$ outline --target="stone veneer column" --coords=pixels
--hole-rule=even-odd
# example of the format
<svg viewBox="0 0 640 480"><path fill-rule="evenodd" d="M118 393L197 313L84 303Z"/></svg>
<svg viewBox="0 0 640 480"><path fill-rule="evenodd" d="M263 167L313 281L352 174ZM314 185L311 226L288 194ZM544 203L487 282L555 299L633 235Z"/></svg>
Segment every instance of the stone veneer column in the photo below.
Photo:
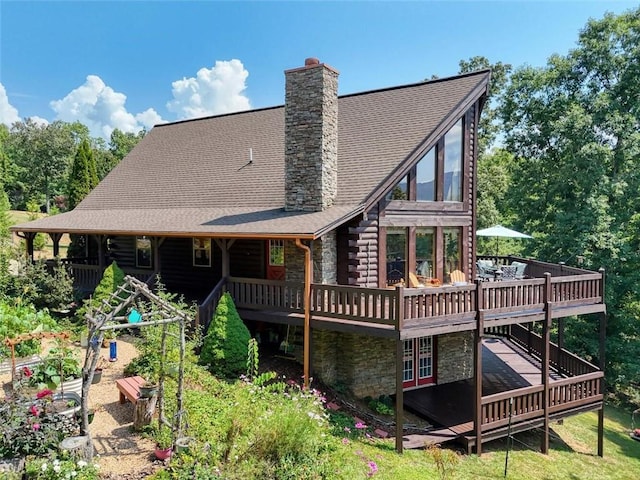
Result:
<svg viewBox="0 0 640 480"><path fill-rule="evenodd" d="M319 239L314 241L312 245L313 283L337 284L337 254L336 233L333 231L326 234ZM286 281L300 283L304 283L304 253L301 249L297 247L293 241L285 241L285 263Z"/></svg>
<svg viewBox="0 0 640 480"><path fill-rule="evenodd" d="M461 332L437 336L437 384L448 383L473 377L474 371L474 339L473 332Z"/></svg>
<svg viewBox="0 0 640 480"><path fill-rule="evenodd" d="M337 194L338 135L338 98L337 94L338 72L328 65L322 64L316 59L310 58L305 61L305 67L285 71L286 81L285 104L285 210L290 211L322 211L332 206Z"/></svg>

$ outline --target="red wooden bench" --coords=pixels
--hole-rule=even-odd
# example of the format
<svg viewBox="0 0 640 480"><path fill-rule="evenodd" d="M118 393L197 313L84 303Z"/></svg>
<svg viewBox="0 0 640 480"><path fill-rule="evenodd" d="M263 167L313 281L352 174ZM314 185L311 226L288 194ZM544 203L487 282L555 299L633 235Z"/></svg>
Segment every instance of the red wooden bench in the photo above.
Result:
<svg viewBox="0 0 640 480"><path fill-rule="evenodd" d="M119 391L119 400L120 404L124 404L127 399L135 405L139 397L140 390L140 386L146 382L142 377L138 376L134 376L132 377L127 377L120 379L116 380L116 385Z"/></svg>

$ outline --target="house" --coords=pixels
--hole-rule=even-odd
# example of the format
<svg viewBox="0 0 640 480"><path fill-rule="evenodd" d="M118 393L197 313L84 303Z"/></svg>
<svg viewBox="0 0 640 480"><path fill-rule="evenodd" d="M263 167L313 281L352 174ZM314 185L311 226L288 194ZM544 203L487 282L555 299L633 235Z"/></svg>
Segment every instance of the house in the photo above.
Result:
<svg viewBox="0 0 640 480"><path fill-rule="evenodd" d="M288 348L297 341L307 380L312 374L330 385L345 385L356 396L392 394L396 401L396 447L403 450L402 406L406 404L428 416L450 435L481 452L482 441L506 435L508 423L514 431L542 427L545 431L542 450L547 451L550 420L589 410L600 411L599 450L602 454L603 354L597 367L565 350L563 344L563 320L576 315L598 314L604 343L604 274L525 258L527 279L489 282L451 282L453 273L470 281L476 277L475 221L477 128L491 73L486 71L338 97L338 71L316 59L307 59L303 67L286 70L286 105L156 126L120 164L72 211L14 227L26 239L31 253L36 232L49 232L56 247L63 232L87 236L87 258L66 260L78 286L95 287L106 264L113 259L128 273L142 279L159 272L167 287L199 302L199 321L207 326L218 298L225 290L231 293L243 318L262 339ZM525 378L490 351L491 341L504 341L518 358L539 364L535 380L515 382L483 370L489 356L520 381ZM558 329L558 344L550 343L552 325ZM514 260L500 257L501 265Z"/></svg>

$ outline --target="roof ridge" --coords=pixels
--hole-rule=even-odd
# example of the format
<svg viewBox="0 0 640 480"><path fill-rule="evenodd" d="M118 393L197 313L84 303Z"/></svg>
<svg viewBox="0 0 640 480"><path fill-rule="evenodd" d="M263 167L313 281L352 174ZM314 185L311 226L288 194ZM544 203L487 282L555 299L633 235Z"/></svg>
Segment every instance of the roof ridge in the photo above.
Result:
<svg viewBox="0 0 640 480"><path fill-rule="evenodd" d="M340 95L339 94L338 99L347 98L408 88L456 80L476 75L480 75L490 73L490 69L487 68L470 72L440 78L425 80L408 84L386 87ZM245 114L257 113L265 111L284 108L284 104L279 105L239 111L194 118L178 120L170 122L154 125L155 128L170 126L191 122L207 120Z"/></svg>

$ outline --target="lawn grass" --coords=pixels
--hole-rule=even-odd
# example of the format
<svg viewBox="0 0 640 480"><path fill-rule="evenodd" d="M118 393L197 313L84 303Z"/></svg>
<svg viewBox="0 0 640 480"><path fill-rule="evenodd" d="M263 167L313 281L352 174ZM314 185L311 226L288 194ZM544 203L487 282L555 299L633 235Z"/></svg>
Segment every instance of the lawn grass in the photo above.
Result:
<svg viewBox="0 0 640 480"><path fill-rule="evenodd" d="M541 435L539 431L525 432L516 436L509 458L507 479L536 479L540 480L563 479L589 480L633 478L640 469L640 442L630 439L631 418L628 412L607 406L605 414L604 458L597 457L597 412L582 414L566 419L562 425L552 424L550 451L548 455L539 454ZM439 473L435 462L433 452L422 450L405 451L404 455L395 455L392 442L371 444L355 441L339 453L349 471L353 471L359 463L364 463L364 459L370 459L376 462L378 470L374 477L380 479L398 480L429 479L489 479L504 478L506 450L506 439L502 439L484 445L482 456L459 454L444 477Z"/></svg>

